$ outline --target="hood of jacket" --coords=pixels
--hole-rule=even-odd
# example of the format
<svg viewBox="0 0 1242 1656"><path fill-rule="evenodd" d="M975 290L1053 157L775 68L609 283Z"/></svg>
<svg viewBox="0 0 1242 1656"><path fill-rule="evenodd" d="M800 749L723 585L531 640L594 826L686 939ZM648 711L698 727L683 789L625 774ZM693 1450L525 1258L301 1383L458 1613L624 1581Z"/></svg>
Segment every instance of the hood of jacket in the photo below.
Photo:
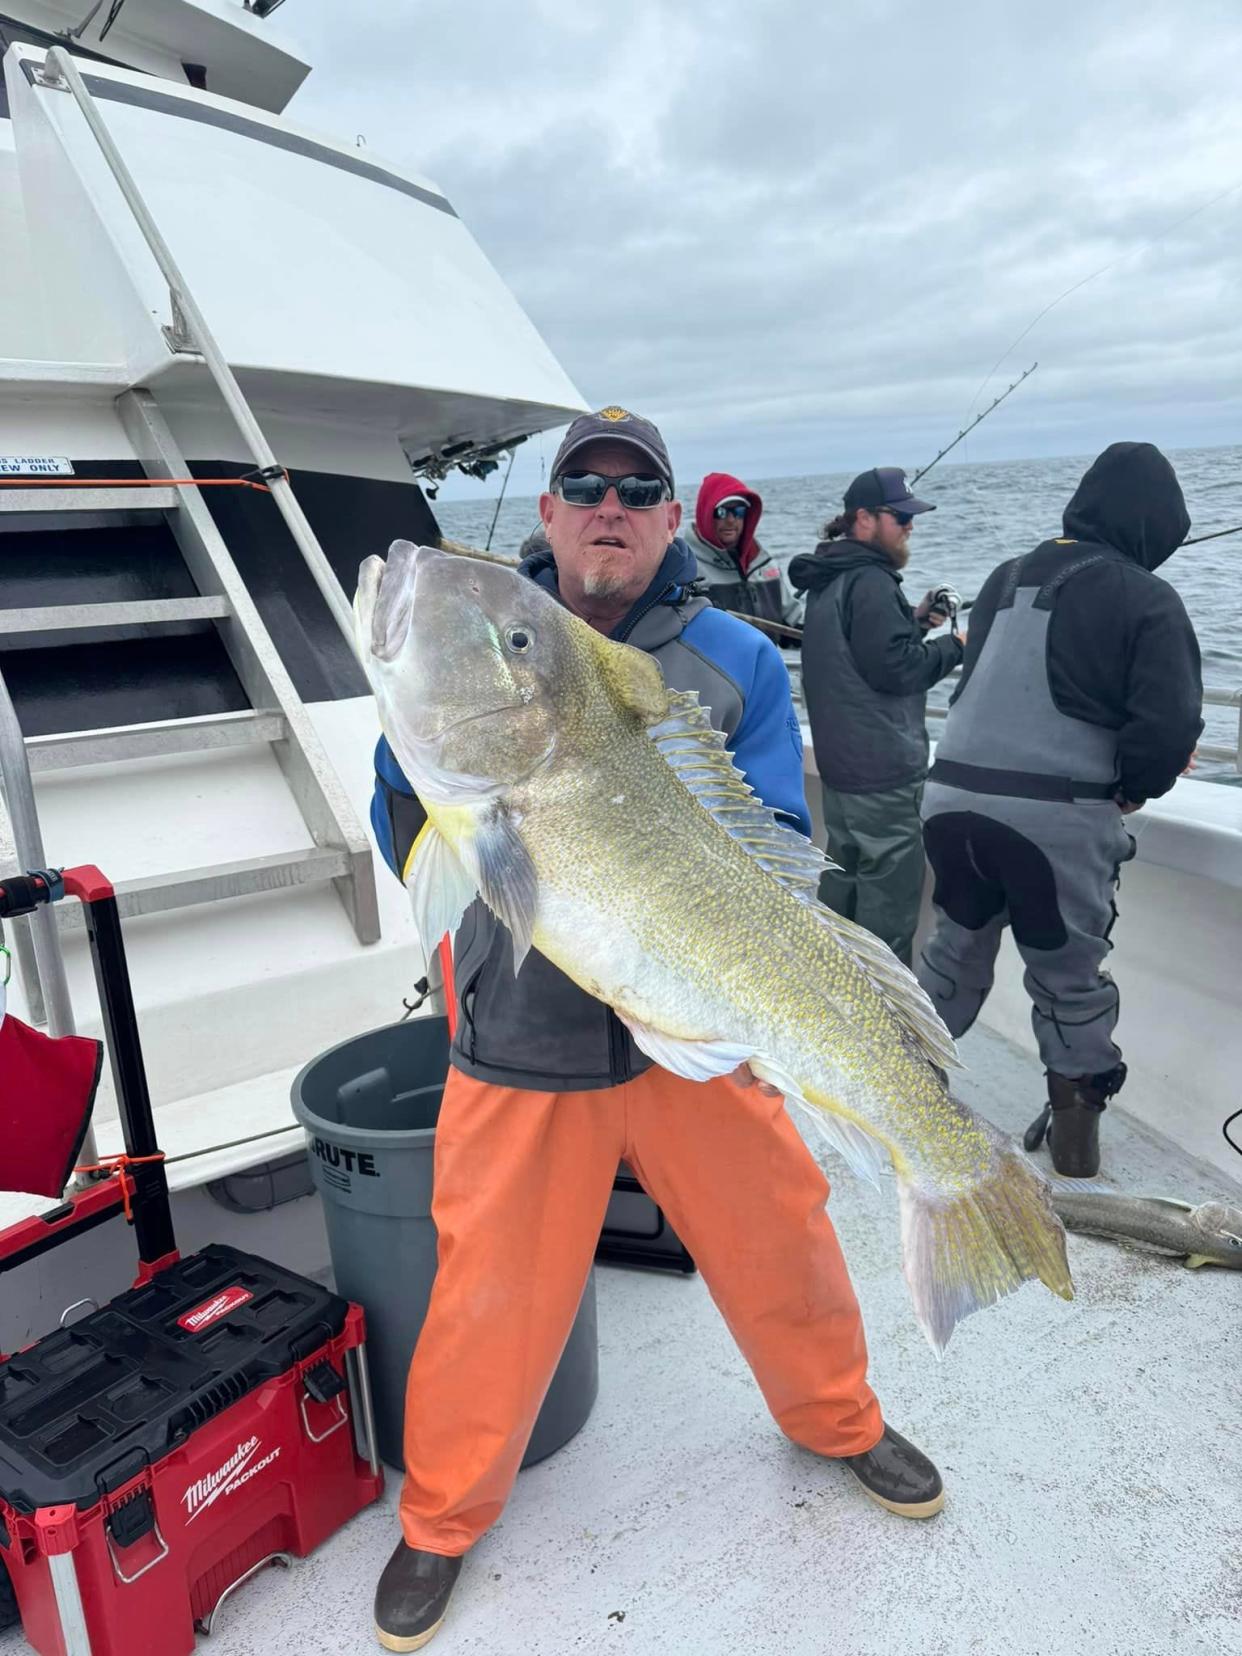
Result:
<svg viewBox="0 0 1242 1656"><path fill-rule="evenodd" d="M813 553L800 555L789 565L789 577L794 589L806 592L821 591L844 574L855 569L868 566L877 567L887 572L900 584L902 576L884 550L846 538L820 542Z"/></svg>
<svg viewBox="0 0 1242 1656"><path fill-rule="evenodd" d="M722 473L711 473L704 477L698 493L695 510L695 530L705 543L725 553L717 537L714 511L723 499L736 495L746 500L750 508L743 522L742 534L736 547L725 554L735 559L742 574L746 574L759 550L755 538L762 511L762 498L736 477Z"/></svg>
<svg viewBox="0 0 1242 1656"><path fill-rule="evenodd" d="M652 581L608 636L618 640L626 640L639 620L655 605L680 606L691 594L690 589L697 576L696 560L685 541L676 536L670 544ZM555 557L550 548L534 552L520 563L519 572L543 587L561 601Z"/></svg>
<svg viewBox="0 0 1242 1656"><path fill-rule="evenodd" d="M1065 509L1063 524L1066 537L1109 545L1151 572L1165 561L1184 540L1191 523L1173 466L1152 443L1121 442L1110 445L1091 465Z"/></svg>

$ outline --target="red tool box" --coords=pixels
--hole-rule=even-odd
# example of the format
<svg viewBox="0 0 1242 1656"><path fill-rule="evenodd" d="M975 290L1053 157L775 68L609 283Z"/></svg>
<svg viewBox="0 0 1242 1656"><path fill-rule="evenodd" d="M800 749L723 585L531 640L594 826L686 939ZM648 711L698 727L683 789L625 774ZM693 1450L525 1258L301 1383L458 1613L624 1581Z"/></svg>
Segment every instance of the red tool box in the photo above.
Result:
<svg viewBox="0 0 1242 1656"><path fill-rule="evenodd" d="M0 1272L5 1272L120 1214L132 1221L140 1261L135 1285L102 1307L0 1362L0 1577L6 1572L27 1640L41 1656L184 1656L234 1587L265 1564L307 1554L382 1491L367 1377L363 1310L310 1280L225 1245L212 1245L183 1260L176 1253L164 1167L158 1150L114 894L97 869L81 868L0 881L0 916L23 913L67 895L82 899L127 1152L114 1177L0 1233Z"/></svg>

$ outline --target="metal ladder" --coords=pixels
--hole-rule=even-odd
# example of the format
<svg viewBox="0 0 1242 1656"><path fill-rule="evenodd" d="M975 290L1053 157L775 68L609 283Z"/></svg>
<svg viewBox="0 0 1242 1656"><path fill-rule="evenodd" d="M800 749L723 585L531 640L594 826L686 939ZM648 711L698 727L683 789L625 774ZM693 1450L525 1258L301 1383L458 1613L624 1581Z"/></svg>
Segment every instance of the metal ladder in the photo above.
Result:
<svg viewBox="0 0 1242 1656"><path fill-rule="evenodd" d="M8 514L88 513L93 526L131 521L135 510L162 515L177 542L200 596L0 610L0 637L43 643L105 629L117 637L150 635L169 625L193 621L213 622L252 707L250 711L26 739L30 770L35 775L77 767L262 744L270 745L314 842L309 848L214 864L117 884L122 916L146 915L226 898L332 881L363 944L380 937L370 843L198 489L196 486L0 489L0 531ZM123 424L149 477L184 477L190 472L151 393L134 389L116 400ZM82 925L77 906L67 906L61 925Z"/></svg>
<svg viewBox="0 0 1242 1656"><path fill-rule="evenodd" d="M305 850L231 861L118 884L121 915L149 914L259 892L332 881L362 943L375 942L381 934L369 841L197 487L171 484L163 489L49 488L0 490L0 517L7 513L90 512L99 521L121 521L137 506L162 513L179 545L199 597L0 611L0 631L31 640L101 628L140 634L185 621L213 622L253 707L249 712L31 739L25 743L30 772L256 744L270 744L314 842ZM171 350L201 356L338 626L354 650L351 606L207 323L67 50L49 50L37 82L44 88L72 96L168 284L173 323L164 330ZM121 421L149 478L186 478L188 467L152 394L138 387L116 399ZM81 923L77 915L66 915L63 923Z"/></svg>

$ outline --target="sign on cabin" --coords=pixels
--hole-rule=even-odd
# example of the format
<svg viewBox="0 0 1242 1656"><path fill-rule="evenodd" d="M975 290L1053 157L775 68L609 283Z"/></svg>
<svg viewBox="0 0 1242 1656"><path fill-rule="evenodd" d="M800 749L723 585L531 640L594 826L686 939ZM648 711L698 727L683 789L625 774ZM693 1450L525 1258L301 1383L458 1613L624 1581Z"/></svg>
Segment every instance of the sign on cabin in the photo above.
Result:
<svg viewBox="0 0 1242 1656"><path fill-rule="evenodd" d="M0 455L0 476L74 476L73 463L66 457L9 456Z"/></svg>

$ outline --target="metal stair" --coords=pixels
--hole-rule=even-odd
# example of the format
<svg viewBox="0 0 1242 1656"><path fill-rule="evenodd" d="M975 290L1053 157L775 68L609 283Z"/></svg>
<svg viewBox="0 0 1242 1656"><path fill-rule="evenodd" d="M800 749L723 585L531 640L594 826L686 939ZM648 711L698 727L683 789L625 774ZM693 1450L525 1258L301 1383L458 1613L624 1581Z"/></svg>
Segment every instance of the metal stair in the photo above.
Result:
<svg viewBox="0 0 1242 1656"><path fill-rule="evenodd" d="M197 486L0 489L0 546L7 518L72 513L83 528L134 522L136 513L162 516L175 538L199 596L0 609L0 642L21 648L137 638L214 625L253 710L25 739L32 774L255 745L269 745L314 842L305 849L220 863L117 885L122 915L148 914L278 889L332 881L362 944L377 941L380 931L370 842L322 747L319 737ZM121 421L149 478L185 478L189 469L151 392L137 388L116 399ZM82 926L79 905L64 905L60 927Z"/></svg>

